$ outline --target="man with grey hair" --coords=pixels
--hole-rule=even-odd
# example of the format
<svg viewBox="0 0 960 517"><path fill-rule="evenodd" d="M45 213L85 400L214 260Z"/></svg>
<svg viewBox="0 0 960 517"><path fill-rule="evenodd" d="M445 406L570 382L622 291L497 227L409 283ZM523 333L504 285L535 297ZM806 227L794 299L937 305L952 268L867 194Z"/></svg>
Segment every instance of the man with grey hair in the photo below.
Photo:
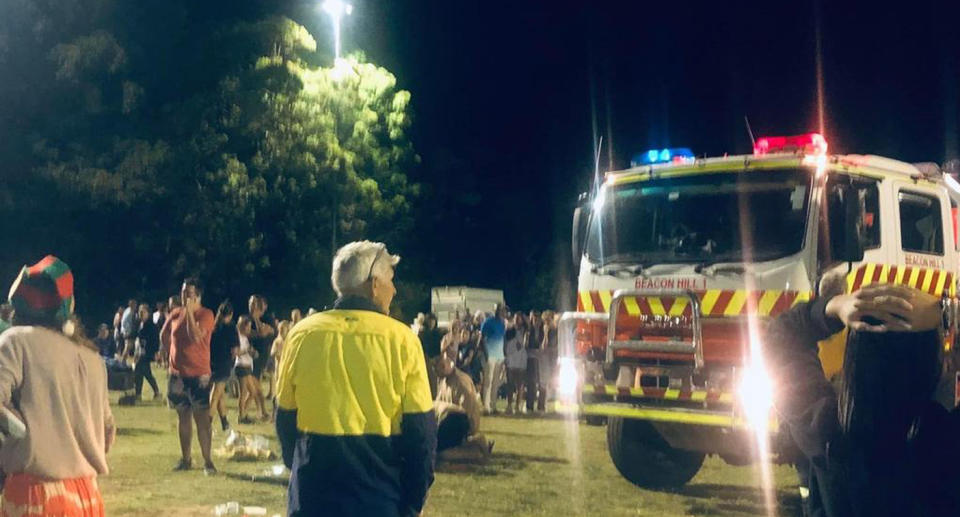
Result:
<svg viewBox="0 0 960 517"><path fill-rule="evenodd" d="M437 435L435 414L421 344L409 327L387 315L396 290L392 281L399 256L391 255L383 243L363 241L348 244L338 250L333 260L331 282L338 296L333 309L308 316L290 330L278 366L276 425L285 463L291 470L288 494L288 516L325 515L358 515L403 516L420 514L432 481Z"/></svg>

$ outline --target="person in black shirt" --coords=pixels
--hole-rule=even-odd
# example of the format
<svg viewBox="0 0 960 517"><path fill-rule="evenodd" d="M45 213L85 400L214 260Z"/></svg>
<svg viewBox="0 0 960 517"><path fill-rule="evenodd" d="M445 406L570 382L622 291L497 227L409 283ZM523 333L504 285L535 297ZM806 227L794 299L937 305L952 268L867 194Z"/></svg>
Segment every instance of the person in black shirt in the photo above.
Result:
<svg viewBox="0 0 960 517"><path fill-rule="evenodd" d="M437 372L434 364L436 359L441 353L441 342L444 335L437 326L437 318L433 313L429 313L424 316L423 325L419 332L419 337L426 361L428 377L433 397L435 398L437 394Z"/></svg>
<svg viewBox="0 0 960 517"><path fill-rule="evenodd" d="M249 338L251 347L255 350L252 372L257 382L255 391L246 401L244 410L248 409L250 402L254 400L259 408L263 408L265 403L262 388L260 383L266 372L265 371L274 339L276 335L276 325L273 319L265 314L268 307L266 298L261 295L255 294L250 296L248 303L249 314L252 326ZM268 416L264 411L261 416L261 420L269 420ZM268 376L268 382L273 382Z"/></svg>
<svg viewBox="0 0 960 517"><path fill-rule="evenodd" d="M151 369L151 364L159 349L159 330L151 318L150 310L148 304L140 304L139 309L139 328L136 335L139 345L138 353L135 364L135 394L138 401L141 397L143 384L143 380L146 379L154 393L154 400L159 400L161 396L158 386Z"/></svg>
<svg viewBox="0 0 960 517"><path fill-rule="evenodd" d="M227 417L227 410L224 398L226 383L230 376L233 368L236 349L239 345L237 330L232 322L234 313L230 300L224 300L218 307L215 322L215 327L211 336L211 348L210 352L211 364L211 381L213 385L211 392L210 406L217 411L220 419L222 430L227 431L230 427Z"/></svg>
<svg viewBox="0 0 960 517"><path fill-rule="evenodd" d="M960 449L954 444L959 433L956 411L949 413L932 398L940 373L940 311L937 298L903 286L873 285L849 294L831 295L822 291L818 299L797 305L771 322L763 337L765 361L771 377L776 381L775 406L781 423L805 457L802 471L809 488L806 514L817 517L880 516L960 516L960 493L955 489L959 483L955 465L960 462ZM849 329L839 390L826 379L819 359L817 342L845 328Z"/></svg>

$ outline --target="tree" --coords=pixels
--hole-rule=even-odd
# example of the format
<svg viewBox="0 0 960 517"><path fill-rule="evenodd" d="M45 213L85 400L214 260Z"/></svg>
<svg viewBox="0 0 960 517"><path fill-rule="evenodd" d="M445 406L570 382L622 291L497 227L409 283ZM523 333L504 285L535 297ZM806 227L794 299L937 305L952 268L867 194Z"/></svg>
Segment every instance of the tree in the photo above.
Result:
<svg viewBox="0 0 960 517"><path fill-rule="evenodd" d="M318 66L317 43L304 27L285 17L255 9L240 12L187 1L134 3L77 0L56 6L11 2L8 23L0 23L0 62L32 81L47 80L35 93L21 87L0 86L0 119L29 130L8 136L16 144L0 145L0 156L17 165L5 171L0 190L0 210L24 246L0 252L0 265L8 272L46 251L61 254L80 274L80 288L101 294L101 316L109 303L133 295L159 298L187 274L202 274L215 295L240 297L256 290L293 304L320 306L331 300L328 278L331 256L337 245L356 238L390 240L409 230L412 219L411 199L419 194L419 186L408 182L407 173L419 160L408 140L410 93L397 88L395 76L356 53L334 67ZM81 20L57 15L57 9L92 12ZM42 39L23 28L49 23Z"/></svg>

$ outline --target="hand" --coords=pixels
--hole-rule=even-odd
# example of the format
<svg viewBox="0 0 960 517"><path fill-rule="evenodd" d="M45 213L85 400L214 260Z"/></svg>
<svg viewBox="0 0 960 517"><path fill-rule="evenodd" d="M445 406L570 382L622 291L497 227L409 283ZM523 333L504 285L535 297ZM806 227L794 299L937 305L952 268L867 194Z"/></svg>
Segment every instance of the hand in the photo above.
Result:
<svg viewBox="0 0 960 517"><path fill-rule="evenodd" d="M208 374L199 377L198 381L201 388L205 388L209 383L212 377Z"/></svg>
<svg viewBox="0 0 960 517"><path fill-rule="evenodd" d="M915 290L901 285L875 284L860 289L853 293L836 296L829 301L825 311L827 315L838 319L852 330L874 332L920 330L913 327L913 323L924 323L925 315L919 319L914 313Z"/></svg>

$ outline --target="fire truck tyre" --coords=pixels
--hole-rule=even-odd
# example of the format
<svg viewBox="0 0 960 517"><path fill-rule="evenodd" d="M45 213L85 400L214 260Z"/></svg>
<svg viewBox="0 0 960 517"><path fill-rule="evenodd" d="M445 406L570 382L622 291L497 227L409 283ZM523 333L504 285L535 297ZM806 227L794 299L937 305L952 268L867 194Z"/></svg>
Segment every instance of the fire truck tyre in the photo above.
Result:
<svg viewBox="0 0 960 517"><path fill-rule="evenodd" d="M609 454L619 472L628 480L640 487L651 489L667 489L681 487L693 478L702 466L705 458L704 453L673 448L666 442L649 422L618 417L609 417L607 424L607 438Z"/></svg>
<svg viewBox="0 0 960 517"><path fill-rule="evenodd" d="M603 426L606 422L606 417L599 415L587 415L585 418L587 425L596 426Z"/></svg>

